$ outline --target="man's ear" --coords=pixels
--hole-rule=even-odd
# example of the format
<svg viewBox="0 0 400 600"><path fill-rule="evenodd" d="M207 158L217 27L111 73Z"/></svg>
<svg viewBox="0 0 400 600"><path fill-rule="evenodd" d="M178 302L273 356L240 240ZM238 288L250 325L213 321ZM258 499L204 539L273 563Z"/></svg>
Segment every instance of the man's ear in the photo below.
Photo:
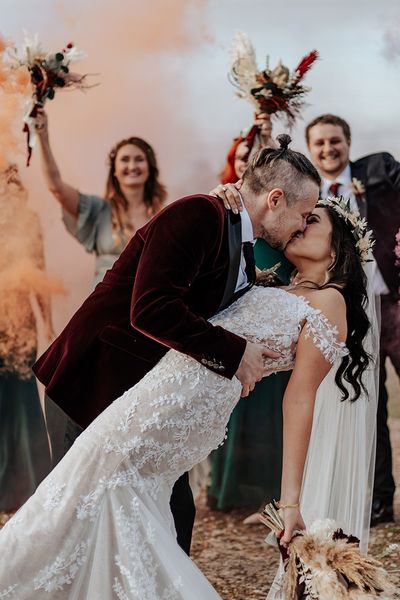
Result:
<svg viewBox="0 0 400 600"><path fill-rule="evenodd" d="M286 202L284 191L280 188L273 188L269 193L267 197L267 203L269 210L275 210L280 209Z"/></svg>

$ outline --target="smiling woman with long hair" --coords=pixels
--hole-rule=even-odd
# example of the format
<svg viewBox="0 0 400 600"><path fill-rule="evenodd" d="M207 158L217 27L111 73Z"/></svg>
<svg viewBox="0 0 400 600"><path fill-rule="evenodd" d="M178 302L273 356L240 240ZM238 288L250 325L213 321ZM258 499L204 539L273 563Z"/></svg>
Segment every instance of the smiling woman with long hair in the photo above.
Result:
<svg viewBox="0 0 400 600"><path fill-rule="evenodd" d="M69 232L90 252L96 254L96 262L94 284L98 283L103 277L107 269L111 267L136 230L143 226L162 208L166 198L166 188L159 180L159 171L154 150L146 141L138 137L130 137L122 140L113 147L108 156L108 174L104 198L94 195L83 194L73 187L63 181L51 149L49 140L47 116L42 108L38 113L35 125L41 149L43 170L48 188L61 205L63 210L63 220Z"/></svg>

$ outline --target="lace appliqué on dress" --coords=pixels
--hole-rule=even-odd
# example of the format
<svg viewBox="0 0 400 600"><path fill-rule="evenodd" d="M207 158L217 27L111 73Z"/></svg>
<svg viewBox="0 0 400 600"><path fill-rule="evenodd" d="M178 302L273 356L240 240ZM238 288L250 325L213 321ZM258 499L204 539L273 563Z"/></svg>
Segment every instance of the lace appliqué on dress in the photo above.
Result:
<svg viewBox="0 0 400 600"><path fill-rule="evenodd" d="M0 598L1 600L10 598L15 597L15 591L18 586L18 584L16 584L9 586L7 589L0 591Z"/></svg>
<svg viewBox="0 0 400 600"><path fill-rule="evenodd" d="M48 511L52 510L58 507L61 501L63 496L63 492L66 486L66 483L60 484L62 485L53 484L50 479L46 487L47 487L47 493L46 498L43 505L45 510Z"/></svg>
<svg viewBox="0 0 400 600"><path fill-rule="evenodd" d="M128 596L125 591L126 587L117 576L114 580L113 589L120 600L128 600L132 598L141 598L141 600L153 600L157 597L161 600L180 600L179 591L182 584L179 578L165 587L165 581L160 575L160 564L156 561L153 547L157 542L155 532L149 523L145 528L143 521L139 500L135 497L131 502L129 516L124 508L120 507L116 516L116 521L121 531L125 532L122 544L129 558L127 565L119 554L115 558L115 563L125 581L132 596Z"/></svg>
<svg viewBox="0 0 400 600"><path fill-rule="evenodd" d="M328 320L321 312L322 311L310 307L311 311L307 316L306 333L306 338L311 338L315 346L320 350L327 361L332 365L338 360L349 353L349 352L344 342L339 342L337 338L338 336L338 331L337 327L332 325Z"/></svg>
<svg viewBox="0 0 400 600"><path fill-rule="evenodd" d="M88 547L87 542L80 542L74 549L69 556L65 556L59 555L54 562L43 569L34 580L34 589L38 590L42 589L47 592L51 592L57 590L62 590L65 585L70 585L86 559Z"/></svg>

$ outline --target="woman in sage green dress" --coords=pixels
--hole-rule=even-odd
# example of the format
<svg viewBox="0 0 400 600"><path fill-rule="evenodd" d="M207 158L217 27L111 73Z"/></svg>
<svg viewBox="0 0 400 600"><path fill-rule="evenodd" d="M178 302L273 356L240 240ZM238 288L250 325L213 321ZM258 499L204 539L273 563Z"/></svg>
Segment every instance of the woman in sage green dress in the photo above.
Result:
<svg viewBox="0 0 400 600"><path fill-rule="evenodd" d="M108 158L109 169L104 197L80 193L76 188L63 181L50 146L47 115L43 109L39 109L35 125L41 152L43 170L48 188L55 198L62 205L63 219L67 229L83 246L87 251L95 254L96 258L94 285L101 281L107 269L111 267L137 229L146 224L165 204L166 190L159 180L159 172L155 154L151 146L141 138L132 137L119 141L110 152Z"/></svg>
<svg viewBox="0 0 400 600"><path fill-rule="evenodd" d="M250 510L258 510L263 503L273 498L279 498L282 455L282 400L291 372L282 372L261 380L247 397L240 399L231 416L228 425L227 437L222 445L211 454L211 480L208 489L208 503L212 508L223 510L246 507ZM246 166L251 152L263 145L259 130L261 126L271 135L270 120L267 115L258 115L258 131L254 126L246 137L240 137L235 140L228 154L226 165L221 175L221 183L233 183L241 176ZM261 239L255 245L256 266L261 269L268 269L281 262L276 274L282 282L288 283L292 266L280 252L272 248ZM264 145L269 145L264 138Z"/></svg>

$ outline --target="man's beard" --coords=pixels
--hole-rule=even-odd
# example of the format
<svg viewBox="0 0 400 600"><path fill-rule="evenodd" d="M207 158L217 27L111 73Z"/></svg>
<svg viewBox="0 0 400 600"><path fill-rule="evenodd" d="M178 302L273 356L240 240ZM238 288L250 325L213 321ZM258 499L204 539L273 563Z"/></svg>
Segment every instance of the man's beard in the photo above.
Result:
<svg viewBox="0 0 400 600"><path fill-rule="evenodd" d="M271 229L268 231L265 230L265 228L262 228L260 237L273 248L282 251L285 249L286 245L284 241L279 236L276 228Z"/></svg>

